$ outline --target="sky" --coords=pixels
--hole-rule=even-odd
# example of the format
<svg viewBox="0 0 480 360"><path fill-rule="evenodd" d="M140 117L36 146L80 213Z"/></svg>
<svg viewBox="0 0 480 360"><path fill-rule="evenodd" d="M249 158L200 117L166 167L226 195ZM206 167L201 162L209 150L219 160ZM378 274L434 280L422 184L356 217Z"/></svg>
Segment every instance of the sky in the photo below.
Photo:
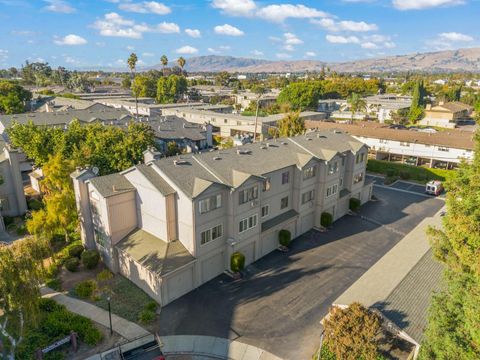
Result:
<svg viewBox="0 0 480 360"><path fill-rule="evenodd" d="M480 47L479 0L297 0L170 0L152 1L130 0L0 0L0 68L19 66L27 60L47 62L53 66L64 66L68 68L127 68L126 60L132 51L139 57L139 68L159 64L160 57L164 54L172 61L180 56L186 58L205 55L226 55L274 60L316 60L339 62L376 57L470 47Z"/></svg>

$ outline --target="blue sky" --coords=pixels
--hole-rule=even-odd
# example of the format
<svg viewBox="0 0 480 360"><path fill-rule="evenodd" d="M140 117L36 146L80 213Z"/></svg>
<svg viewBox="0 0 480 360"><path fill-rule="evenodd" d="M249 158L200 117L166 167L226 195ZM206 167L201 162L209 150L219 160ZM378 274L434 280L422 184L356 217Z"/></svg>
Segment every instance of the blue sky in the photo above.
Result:
<svg viewBox="0 0 480 360"><path fill-rule="evenodd" d="M0 67L18 66L27 59L31 61L47 61L53 66L63 65L69 68L98 67L126 68L125 60L132 51L138 53L140 67L157 64L161 55L165 54L172 60L180 56L188 57L215 54L262 58L274 60L292 60L309 59L339 62L371 57L480 46L478 19L480 12L480 0L297 0L163 0L159 1L123 0L0 0Z"/></svg>

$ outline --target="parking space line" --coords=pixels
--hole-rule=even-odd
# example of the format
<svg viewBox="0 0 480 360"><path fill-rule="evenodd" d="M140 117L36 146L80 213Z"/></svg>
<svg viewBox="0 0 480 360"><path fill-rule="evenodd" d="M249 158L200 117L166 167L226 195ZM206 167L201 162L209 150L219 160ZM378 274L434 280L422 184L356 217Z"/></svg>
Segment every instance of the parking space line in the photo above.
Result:
<svg viewBox="0 0 480 360"><path fill-rule="evenodd" d="M395 191L407 193L420 196L427 198L437 199L445 201L445 199L441 197L433 197L433 196L417 192L396 188L389 186L374 184L374 186L385 189L389 189Z"/></svg>

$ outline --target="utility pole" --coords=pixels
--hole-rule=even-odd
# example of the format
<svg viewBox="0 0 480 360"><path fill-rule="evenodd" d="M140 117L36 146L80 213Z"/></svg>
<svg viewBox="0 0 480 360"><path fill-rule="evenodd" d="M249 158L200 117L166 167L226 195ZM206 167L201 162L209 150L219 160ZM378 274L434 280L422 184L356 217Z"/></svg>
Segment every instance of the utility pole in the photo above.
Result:
<svg viewBox="0 0 480 360"><path fill-rule="evenodd" d="M258 99L257 97L256 111L255 118L255 122L254 135L253 142L256 142L257 134L258 115L259 110L259 106L262 95L263 94L259 94Z"/></svg>

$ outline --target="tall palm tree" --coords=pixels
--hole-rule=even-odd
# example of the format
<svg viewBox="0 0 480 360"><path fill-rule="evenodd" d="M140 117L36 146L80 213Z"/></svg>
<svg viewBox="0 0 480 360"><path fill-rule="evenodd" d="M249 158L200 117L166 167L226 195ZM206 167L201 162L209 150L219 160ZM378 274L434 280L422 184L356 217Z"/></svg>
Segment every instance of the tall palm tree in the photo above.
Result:
<svg viewBox="0 0 480 360"><path fill-rule="evenodd" d="M129 67L133 78L132 85L133 85L135 79L135 75L136 65L138 61L138 58L136 54L132 52L127 61ZM135 100L136 110L136 118L138 121L138 97L136 92L134 91Z"/></svg>
<svg viewBox="0 0 480 360"><path fill-rule="evenodd" d="M162 55L162 58L161 56L160 61L163 66L163 73L165 76L165 69L168 64L168 59L166 55Z"/></svg>
<svg viewBox="0 0 480 360"><path fill-rule="evenodd" d="M177 61L177 62L180 67L183 73L183 69L186 63L186 61L183 57L179 57Z"/></svg>
<svg viewBox="0 0 480 360"><path fill-rule="evenodd" d="M365 111L367 110L367 106L366 102L360 95L356 93L352 93L347 100L347 102L350 106L351 116L351 121L353 122L355 114L358 112Z"/></svg>

